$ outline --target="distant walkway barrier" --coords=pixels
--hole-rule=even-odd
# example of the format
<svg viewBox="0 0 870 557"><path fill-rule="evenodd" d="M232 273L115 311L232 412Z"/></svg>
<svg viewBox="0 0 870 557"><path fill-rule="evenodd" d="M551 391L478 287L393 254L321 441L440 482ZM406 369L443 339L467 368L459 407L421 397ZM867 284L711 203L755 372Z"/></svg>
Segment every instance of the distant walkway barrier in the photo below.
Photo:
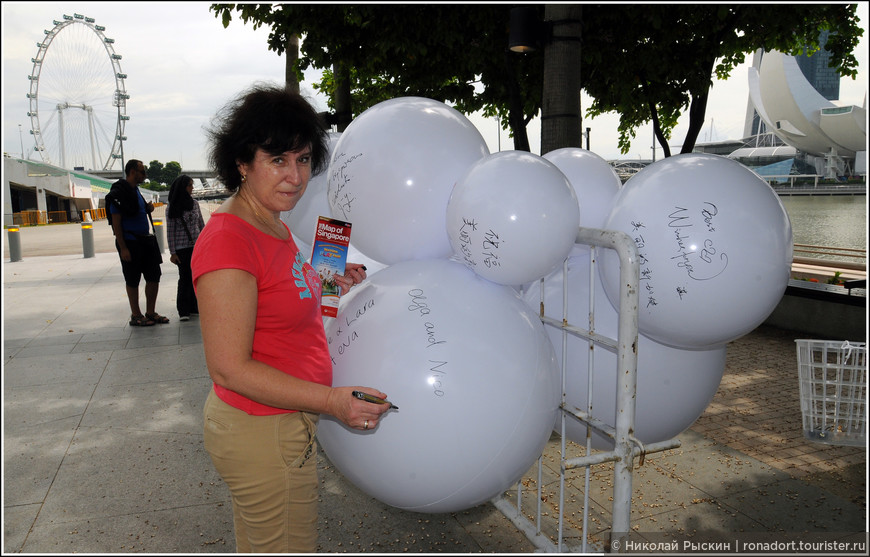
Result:
<svg viewBox="0 0 870 557"><path fill-rule="evenodd" d="M766 181L772 185L782 185L787 180L790 187L794 187L796 180L803 182L807 182L806 186L811 179L813 183L813 187L818 187L818 183L821 176L810 174L797 174L795 175L787 174L785 175L768 175L762 176Z"/></svg>
<svg viewBox="0 0 870 557"><path fill-rule="evenodd" d="M13 213L13 224L21 226L34 226L48 223L47 213L43 211L24 211L17 213Z"/></svg>
<svg viewBox="0 0 870 557"><path fill-rule="evenodd" d="M94 221L101 220L106 218L106 212L105 208L100 208L98 209L90 209L81 211L82 215L82 219L85 221L89 220L93 222ZM90 219L87 218L90 217Z"/></svg>
<svg viewBox="0 0 870 557"><path fill-rule="evenodd" d="M21 226L33 226L49 224L60 224L73 222L66 211L43 211L29 210L15 213L12 214L13 220L13 224ZM106 208L80 210L81 221L86 222L93 222L107 218ZM153 214L154 217L163 216L165 212L165 204L161 202L154 202L155 210Z"/></svg>

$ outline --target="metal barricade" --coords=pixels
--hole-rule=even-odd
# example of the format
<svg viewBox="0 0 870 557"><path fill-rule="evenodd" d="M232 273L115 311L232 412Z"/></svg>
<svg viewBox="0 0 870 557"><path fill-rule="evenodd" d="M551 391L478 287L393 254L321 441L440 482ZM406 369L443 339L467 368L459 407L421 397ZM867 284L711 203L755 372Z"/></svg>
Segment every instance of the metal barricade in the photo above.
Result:
<svg viewBox="0 0 870 557"><path fill-rule="evenodd" d="M523 480L517 483L516 505L503 494L491 502L539 549L550 552L601 552L603 547L588 548L589 483L591 466L614 462L610 546L615 551L620 545L616 541L624 541L630 531L633 460L643 455L679 447L681 443L675 439L645 446L631 434L634 428L638 333L639 267L637 248L633 240L623 232L580 227L575 242L592 246L590 273L590 330L568 323L567 262L563 265L563 297L562 318L551 317L544 305L544 292L541 288L541 319L545 326L558 328L563 332L561 431L559 491L556 542L542 532L542 498L543 454L537 461L537 506L534 523L522 511ZM565 375L568 368L566 344L568 334L617 351L616 427L611 427L581 412L574 412L565 407ZM596 253L599 248L614 249L619 257L620 302L617 340L594 333L594 278ZM566 471L585 467L585 484L582 513L581 547L567 547L565 541L565 483ZM567 457L565 419L575 419L597 432L614 440L614 450L593 452L588 441L584 456L572 458ZM589 375L593 373L593 351L589 350Z"/></svg>

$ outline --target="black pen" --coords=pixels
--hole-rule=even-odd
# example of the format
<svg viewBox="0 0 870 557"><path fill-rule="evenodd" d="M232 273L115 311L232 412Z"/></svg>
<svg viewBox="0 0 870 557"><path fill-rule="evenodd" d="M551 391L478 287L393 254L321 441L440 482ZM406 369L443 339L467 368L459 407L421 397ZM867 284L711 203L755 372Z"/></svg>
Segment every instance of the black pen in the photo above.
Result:
<svg viewBox="0 0 870 557"><path fill-rule="evenodd" d="M394 409L398 410L398 407L388 401L372 395L359 391L353 391L352 395L357 398L364 401L377 404L388 404Z"/></svg>

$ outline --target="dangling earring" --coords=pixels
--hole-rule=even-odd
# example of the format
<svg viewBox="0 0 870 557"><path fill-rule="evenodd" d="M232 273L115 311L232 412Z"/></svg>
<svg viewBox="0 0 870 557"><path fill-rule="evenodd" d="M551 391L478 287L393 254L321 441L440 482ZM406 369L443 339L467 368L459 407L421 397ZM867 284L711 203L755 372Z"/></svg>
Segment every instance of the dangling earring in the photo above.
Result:
<svg viewBox="0 0 870 557"><path fill-rule="evenodd" d="M242 174L241 177L241 181L242 183L246 183L246 175Z"/></svg>

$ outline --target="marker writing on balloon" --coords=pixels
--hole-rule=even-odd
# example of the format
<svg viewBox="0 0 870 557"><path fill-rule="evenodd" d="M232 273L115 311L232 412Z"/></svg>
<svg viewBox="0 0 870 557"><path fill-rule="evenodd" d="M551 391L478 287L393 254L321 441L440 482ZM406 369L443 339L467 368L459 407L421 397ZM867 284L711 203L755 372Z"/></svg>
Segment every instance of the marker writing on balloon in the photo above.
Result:
<svg viewBox="0 0 870 557"><path fill-rule="evenodd" d="M388 404L394 409L398 410L398 407L394 405L390 402L370 394L365 393L358 391L353 391L352 395L357 398L364 401L377 404Z"/></svg>

